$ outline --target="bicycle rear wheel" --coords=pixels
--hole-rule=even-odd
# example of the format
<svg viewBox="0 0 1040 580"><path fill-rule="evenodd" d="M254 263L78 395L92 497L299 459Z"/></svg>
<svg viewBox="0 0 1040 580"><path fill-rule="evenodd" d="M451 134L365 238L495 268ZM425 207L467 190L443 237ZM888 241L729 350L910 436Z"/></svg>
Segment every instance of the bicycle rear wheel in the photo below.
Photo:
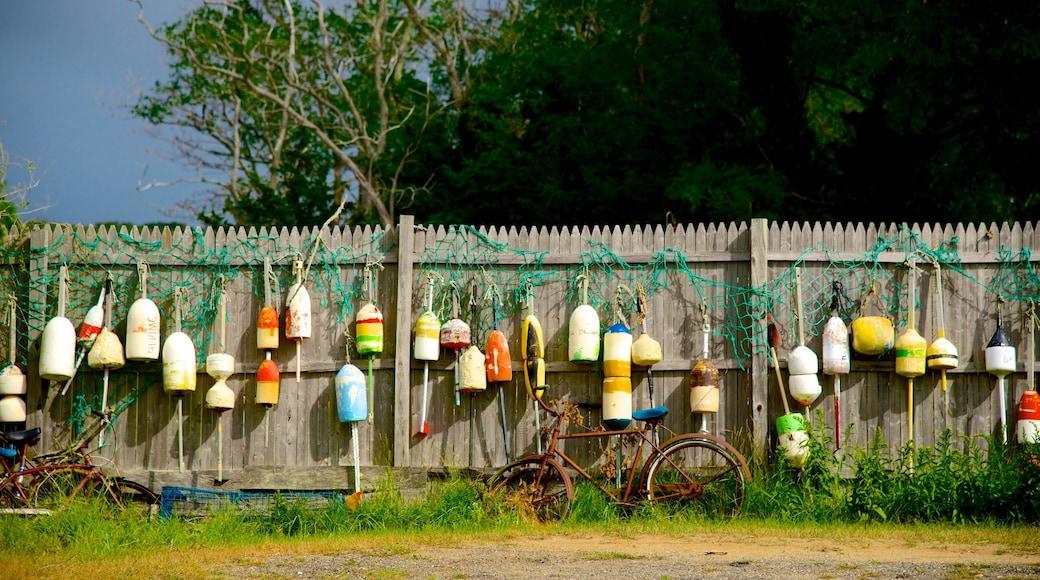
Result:
<svg viewBox="0 0 1040 580"><path fill-rule="evenodd" d="M540 457L526 457L510 463L493 475L489 483L491 496L501 499L507 508L522 515L526 518L546 522L562 520L568 513L574 497L572 482L560 464L554 460Z"/></svg>
<svg viewBox="0 0 1040 580"><path fill-rule="evenodd" d="M644 466L641 481L648 498L653 503L713 519L735 517L739 512L743 503L746 479L744 462L736 457L724 444L703 436L690 434L666 443L659 453L652 454Z"/></svg>

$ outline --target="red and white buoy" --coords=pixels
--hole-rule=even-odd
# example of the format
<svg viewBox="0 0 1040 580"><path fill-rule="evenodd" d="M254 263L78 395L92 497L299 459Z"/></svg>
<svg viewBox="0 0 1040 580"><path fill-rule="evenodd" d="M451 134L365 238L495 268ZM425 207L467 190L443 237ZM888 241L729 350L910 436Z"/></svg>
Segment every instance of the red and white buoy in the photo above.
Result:
<svg viewBox="0 0 1040 580"><path fill-rule="evenodd" d="M460 350L469 346L472 339L470 326L458 317L458 289L453 281L451 285L452 303L452 318L441 325L439 336L440 346L455 351L455 406L461 406L461 392L459 356Z"/></svg>
<svg viewBox="0 0 1040 580"><path fill-rule="evenodd" d="M429 388L429 362L438 360L440 352L439 334L440 324L437 317L432 310L434 281L431 276L428 280L426 306L423 312L416 321L413 349L413 354L416 359L423 361L423 384L421 408L420 427L416 434L419 438L429 435L429 426L427 420Z"/></svg>
<svg viewBox="0 0 1040 580"><path fill-rule="evenodd" d="M1020 400L1017 418L1017 425L1018 443L1023 444L1034 444L1040 442L1040 394L1037 393L1035 383L1035 329L1038 320L1036 314L1034 302L1030 301L1027 319L1029 320L1029 333L1027 363L1027 389L1023 394Z"/></svg>
<svg viewBox="0 0 1040 580"><path fill-rule="evenodd" d="M47 323L42 334L41 340L39 372L42 379L54 381L67 381L75 374L76 334L73 324L65 315L67 290L67 267L63 264L60 269L57 315Z"/></svg>
<svg viewBox="0 0 1040 580"><path fill-rule="evenodd" d="M75 363L73 375L67 380L60 394L65 396L84 358L93 345L104 324L104 313L105 285L102 286L97 303L89 308L81 325L77 337L78 354Z"/></svg>
<svg viewBox="0 0 1040 580"><path fill-rule="evenodd" d="M304 284L303 263L300 259L294 262L295 282L291 285L287 295L286 312L286 337L296 342L296 380L299 384L301 380L301 341L311 337L311 303L309 293Z"/></svg>

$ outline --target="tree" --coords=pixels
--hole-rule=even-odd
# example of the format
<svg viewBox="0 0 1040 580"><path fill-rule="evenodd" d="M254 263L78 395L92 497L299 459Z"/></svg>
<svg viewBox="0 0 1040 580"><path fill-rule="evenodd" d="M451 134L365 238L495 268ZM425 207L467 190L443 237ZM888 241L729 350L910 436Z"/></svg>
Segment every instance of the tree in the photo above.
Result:
<svg viewBox="0 0 1040 580"><path fill-rule="evenodd" d="M17 159L13 161L0 141L0 226L7 230L22 223L21 215L29 207L26 198L27 193L36 187L38 183L35 176L35 164L29 160ZM27 176L27 181L11 184L8 180L8 175L11 168L23 169Z"/></svg>
<svg viewBox="0 0 1040 580"><path fill-rule="evenodd" d="M164 45L172 61L170 78L160 82L133 107L134 114L174 133L172 139L181 157L199 170L200 180L213 187L208 206L196 210L207 222L246 224L281 223L316 225L345 209L350 221L392 224L398 204L412 199L429 178L409 171L410 159L434 118L461 91L459 67L454 64L447 71L450 90L438 95L429 81L431 59L424 52L456 56L464 42L462 17L451 2L435 2L428 7L401 0L367 0L340 7L328 7L316 0L306 8L295 2L268 0L208 2L173 24L155 30L139 15L152 36Z"/></svg>

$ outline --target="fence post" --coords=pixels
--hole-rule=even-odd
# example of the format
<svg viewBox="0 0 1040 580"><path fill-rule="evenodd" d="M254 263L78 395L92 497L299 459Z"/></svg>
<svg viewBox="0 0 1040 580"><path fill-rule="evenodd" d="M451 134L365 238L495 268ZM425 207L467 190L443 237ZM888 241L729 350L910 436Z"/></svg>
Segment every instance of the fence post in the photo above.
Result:
<svg viewBox="0 0 1040 580"><path fill-rule="evenodd" d="M394 467L410 467L411 407L411 353L413 250L414 246L414 216L401 214L397 230L398 265L397 270L395 356L394 403L393 423L394 427L393 454Z"/></svg>
<svg viewBox="0 0 1040 580"><path fill-rule="evenodd" d="M769 419L768 412L769 362L765 349L755 348L751 357L752 405L754 451L756 458L764 462L767 456L768 445ZM753 218L749 228L750 239L750 288L753 291L764 286L769 280L768 256L768 220L764 218ZM752 311L752 345L759 344L759 339L765 336L763 313Z"/></svg>

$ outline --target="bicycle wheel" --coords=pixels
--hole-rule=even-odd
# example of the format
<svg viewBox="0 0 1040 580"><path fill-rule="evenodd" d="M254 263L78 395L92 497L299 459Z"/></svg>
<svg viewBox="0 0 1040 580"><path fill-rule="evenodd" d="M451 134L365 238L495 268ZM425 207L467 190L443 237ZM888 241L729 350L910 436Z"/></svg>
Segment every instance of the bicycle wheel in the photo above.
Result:
<svg viewBox="0 0 1040 580"><path fill-rule="evenodd" d="M572 482L560 464L554 460L540 457L527 457L510 463L493 475L489 483L491 496L502 500L507 508L520 514L529 519L536 519L541 522L546 522L562 520L567 515L574 497Z"/></svg>
<svg viewBox="0 0 1040 580"><path fill-rule="evenodd" d="M88 499L95 496L101 486L102 479L100 473L95 469L79 465L43 465L18 474L22 477L21 487L25 500L25 505L30 508L56 510L66 507L75 498Z"/></svg>
<svg viewBox="0 0 1040 580"><path fill-rule="evenodd" d="M652 454L644 466L641 481L648 498L652 503L671 507L709 518L732 518L740 512L744 497L746 477L746 466L725 444L702 436L691 434L666 442L659 453Z"/></svg>
<svg viewBox="0 0 1040 580"><path fill-rule="evenodd" d="M109 497L113 499L118 499L118 503L125 509L133 509L142 511L146 513L152 511L152 506L157 506L161 499L147 487L139 483L119 477L108 479L108 483L113 493Z"/></svg>

